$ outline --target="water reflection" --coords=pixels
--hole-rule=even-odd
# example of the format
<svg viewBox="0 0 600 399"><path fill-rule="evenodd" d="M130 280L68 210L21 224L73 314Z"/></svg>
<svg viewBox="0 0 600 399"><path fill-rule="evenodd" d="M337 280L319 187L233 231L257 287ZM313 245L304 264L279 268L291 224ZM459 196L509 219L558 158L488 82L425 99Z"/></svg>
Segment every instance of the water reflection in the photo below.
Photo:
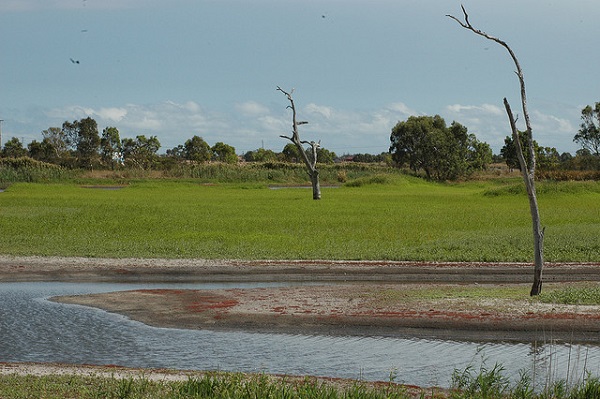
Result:
<svg viewBox="0 0 600 399"><path fill-rule="evenodd" d="M371 380L386 380L393 374L396 381L424 386L448 386L453 371L472 365L477 369L484 361L488 368L499 362L514 379L522 369L535 370L537 381L542 383L548 375L554 378L574 380L582 377L584 368L596 374L600 373L600 347L592 345L549 345L481 343L374 337L340 337L181 330L150 327L118 315L76 305L56 304L45 299L51 296L159 287L200 289L244 287L244 284L124 284L102 283L0 283L0 361L21 361L108 364L115 364L132 367L203 369L316 375ZM252 284L247 286L266 286L271 284Z"/></svg>

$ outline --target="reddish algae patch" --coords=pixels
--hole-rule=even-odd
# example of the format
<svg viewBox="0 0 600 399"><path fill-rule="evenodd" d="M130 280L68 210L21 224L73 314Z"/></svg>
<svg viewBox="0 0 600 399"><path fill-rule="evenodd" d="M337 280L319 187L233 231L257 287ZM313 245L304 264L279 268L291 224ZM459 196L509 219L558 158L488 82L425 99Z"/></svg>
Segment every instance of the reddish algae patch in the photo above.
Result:
<svg viewBox="0 0 600 399"><path fill-rule="evenodd" d="M198 313L217 309L222 310L231 308L239 304L239 301L230 299L224 299L216 297L201 297L200 299L186 305L186 309Z"/></svg>

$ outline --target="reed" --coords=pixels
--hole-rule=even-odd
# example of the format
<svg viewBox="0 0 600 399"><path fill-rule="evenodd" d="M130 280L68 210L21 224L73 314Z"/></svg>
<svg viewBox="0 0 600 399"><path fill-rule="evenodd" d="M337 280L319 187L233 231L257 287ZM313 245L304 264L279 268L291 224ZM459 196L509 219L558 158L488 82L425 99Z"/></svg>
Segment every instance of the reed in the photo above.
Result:
<svg viewBox="0 0 600 399"><path fill-rule="evenodd" d="M528 374L523 372L517 382L512 384L504 374L504 370L501 365L496 364L493 368L489 369L482 365L479 371L471 367L461 371L457 370L453 373L450 399L589 399L600 398L600 380L596 377L590 375L583 381L572 386L568 385L565 380L548 381L542 389L536 391Z"/></svg>

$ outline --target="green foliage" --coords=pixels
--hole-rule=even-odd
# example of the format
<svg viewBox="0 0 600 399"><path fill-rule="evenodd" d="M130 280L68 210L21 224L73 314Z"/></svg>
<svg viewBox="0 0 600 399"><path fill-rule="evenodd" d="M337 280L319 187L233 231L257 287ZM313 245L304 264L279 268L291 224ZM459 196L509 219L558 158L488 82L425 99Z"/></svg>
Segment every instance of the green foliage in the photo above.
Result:
<svg viewBox="0 0 600 399"><path fill-rule="evenodd" d="M394 160L399 166L407 165L415 172L423 170L428 178L434 178L438 180L454 180L468 176L474 171L485 169L492 159L492 153L488 144L479 142L473 134L468 134L467 128L456 122L447 127L444 119L437 115L433 117L427 116L409 117L407 121L400 122L392 129L390 150Z"/></svg>
<svg viewBox="0 0 600 399"><path fill-rule="evenodd" d="M23 157L19 158L0 158L0 187L6 187L10 184L16 182L43 182L65 180L76 175L76 173L65 169L59 166L38 161L28 157Z"/></svg>
<svg viewBox="0 0 600 399"><path fill-rule="evenodd" d="M144 135L138 135L135 139L127 138L123 138L122 143L123 157L126 164L130 167L146 169L152 168L158 161L157 151L160 149L160 142L156 136L147 137Z"/></svg>
<svg viewBox="0 0 600 399"><path fill-rule="evenodd" d="M540 296L540 300L545 303L551 303L571 305L600 305L600 286L580 287L573 286L547 291Z"/></svg>
<svg viewBox="0 0 600 399"><path fill-rule="evenodd" d="M582 149L589 151L589 153L596 156L600 156L600 102L596 102L594 107L587 105L582 111L582 115L581 117L582 121L579 132L574 137L574 141L582 146Z"/></svg>
<svg viewBox="0 0 600 399"><path fill-rule="evenodd" d="M211 149L210 147L202 137L195 135L190 139L185 142L184 147L183 155L185 159L192 161L199 162L206 162L210 160L212 156Z"/></svg>
<svg viewBox="0 0 600 399"><path fill-rule="evenodd" d="M14 137L7 141L4 145L4 147L0 153L1 157L7 157L16 158L23 157L27 155L27 149L24 148L21 142L18 138Z"/></svg>
<svg viewBox="0 0 600 399"><path fill-rule="evenodd" d="M64 134L66 144L71 147L75 154L78 166L85 168L91 168L97 160L101 140L98 131L97 121L90 117L76 121L71 122L65 121L62 127Z"/></svg>
<svg viewBox="0 0 600 399"><path fill-rule="evenodd" d="M212 154L212 158L216 161L230 164L234 164L238 162L238 158L235 151L235 148L229 145L222 142L218 142L211 148Z"/></svg>
<svg viewBox="0 0 600 399"><path fill-rule="evenodd" d="M103 164L113 169L122 163L122 145L118 129L114 127L106 127L103 131L100 143L100 153Z"/></svg>
<svg viewBox="0 0 600 399"><path fill-rule="evenodd" d="M504 159L508 167L512 170L520 170L520 165L517 154L517 148L512 136L506 136L504 141L505 145L501 148L500 153ZM522 148L524 159L529 168L531 164L531 158L530 153L527 149L527 133L523 131L519 131L519 138ZM534 140L533 144L535 149L538 145Z"/></svg>
<svg viewBox="0 0 600 399"><path fill-rule="evenodd" d="M277 160L277 154L273 151L262 148L253 151L249 151L244 154L244 160L248 162L272 162Z"/></svg>
<svg viewBox="0 0 600 399"><path fill-rule="evenodd" d="M375 175L373 176L365 177L353 180L345 185L348 187L362 187L366 185L377 184L389 184L392 180L391 176L385 175Z"/></svg>
<svg viewBox="0 0 600 399"><path fill-rule="evenodd" d="M533 146L537 164L536 171L549 171L557 169L561 162L560 156L557 150L551 147L542 147L533 139ZM505 143L500 152L508 167L512 170L520 170L520 166L517 154L517 148L512 136L506 136ZM519 131L519 137L526 163L530 168L531 164L531 157L527 142L528 138L527 132Z"/></svg>
<svg viewBox="0 0 600 399"><path fill-rule="evenodd" d="M250 182L261 184L299 185L310 184L304 164L272 161L274 162L255 162L235 164L213 163L207 163L179 164L163 171L163 176L177 178L198 179L204 182ZM351 163L347 164L319 165L321 184L331 185L339 183L341 175L343 180L348 181L376 174L400 175L401 171L393 168L376 165L358 164ZM125 175L130 172L126 170L119 174Z"/></svg>

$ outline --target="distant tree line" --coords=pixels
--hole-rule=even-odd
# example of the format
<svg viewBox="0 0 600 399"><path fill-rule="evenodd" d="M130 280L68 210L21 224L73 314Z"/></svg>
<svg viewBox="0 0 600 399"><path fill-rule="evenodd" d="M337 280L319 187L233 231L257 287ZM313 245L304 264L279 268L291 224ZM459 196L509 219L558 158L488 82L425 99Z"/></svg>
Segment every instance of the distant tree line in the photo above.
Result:
<svg viewBox="0 0 600 399"><path fill-rule="evenodd" d="M542 171L558 171L562 170L581 171L600 171L600 102L596 102L594 107L588 105L581 112L581 122L579 131L575 134L573 141L581 146L574 155L567 152L560 153L553 147L545 147L541 146L534 140L534 150L538 169ZM518 169L519 165L516 155L515 144L511 136L505 137L505 144L500 154L510 169ZM524 131L519 133L524 136ZM525 160L529 163L531 159Z"/></svg>
<svg viewBox="0 0 600 399"><path fill-rule="evenodd" d="M0 152L0 157L9 158L29 157L36 160L69 168L104 169L126 168L163 169L180 163L222 162L226 163L249 162L302 162L297 147L289 142L279 153L268 149L259 148L238 156L234 147L220 141L211 146L201 137L196 135L162 154L157 154L162 145L156 136L138 135L134 138L121 138L117 127L106 127L100 134L96 121L90 117L71 122L65 121L61 127L51 127L41 132L42 141L34 140L26 146L17 138L13 137L5 143ZM464 178L477 171L484 170L492 163L505 163L511 169L517 170L519 166L513 136L506 136L504 144L499 154L494 155L487 143L481 142L464 126L457 122L447 125L443 118L436 116L411 116L405 121L398 122L391 131L389 151L377 155L367 154L346 154L339 156L323 147L318 148L317 158L319 163L330 164L336 162L376 163L406 167L416 173L422 173L430 179L449 180ZM586 106L582 111L580 128L572 140L582 147L573 154L567 152L559 153L555 148L542 146L533 141L538 171L600 171L600 101L591 106Z"/></svg>
<svg viewBox="0 0 600 399"><path fill-rule="evenodd" d="M247 152L242 156L238 156L234 147L220 141L211 146L201 137L196 135L176 147L169 149L163 154L158 153L161 147L159 139L155 136L138 135L134 138L121 137L117 127L106 127L100 134L96 120L89 117L71 122L65 121L61 127L51 127L41 132L42 141L34 140L26 146L16 136L6 142L0 152L0 157L9 158L29 157L36 160L69 168L100 169L131 168L154 169L164 169L179 163L192 162L200 163L211 162L235 163L240 162L302 162L297 148L291 143L286 145L280 153L262 148ZM359 154L340 157L322 146L317 153L318 162L328 164L341 161L368 162L390 162L389 154L385 153L379 155Z"/></svg>
<svg viewBox="0 0 600 399"><path fill-rule="evenodd" d="M486 169L492 163L505 163L511 171L520 169L515 143L511 135L506 136L503 147L498 155L493 155L489 145L476 139L475 135L469 134L466 127L455 121L449 127L441 116L411 116L405 121L400 121L392 130L390 138L391 143L389 152L397 166L406 167L416 173L424 173L428 179L451 180L467 177L474 172ZM533 142L538 171L546 176L560 176L547 173L554 171L600 171L600 101L593 106L586 106L582 111L580 130L572 139L582 147L573 155L567 152L559 153L556 148L540 146L535 140ZM520 132L521 142L525 142L525 132ZM592 173L588 176L595 178L599 173ZM574 178L574 174L567 174L568 178ZM525 161L530 164L531 158Z"/></svg>

